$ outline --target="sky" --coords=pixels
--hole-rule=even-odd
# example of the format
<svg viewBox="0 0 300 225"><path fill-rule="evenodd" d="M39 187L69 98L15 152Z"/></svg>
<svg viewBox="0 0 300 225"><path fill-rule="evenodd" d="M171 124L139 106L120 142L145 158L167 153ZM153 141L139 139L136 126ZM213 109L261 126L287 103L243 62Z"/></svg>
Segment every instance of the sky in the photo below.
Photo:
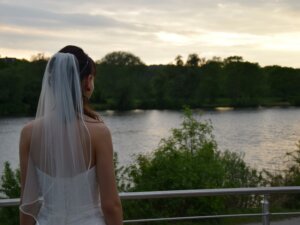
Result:
<svg viewBox="0 0 300 225"><path fill-rule="evenodd" d="M300 68L300 0L294 0L218 0L92 0L88 1L80 0L25 0L21 1L13 0L0 0L0 57L13 57L30 59L32 55L40 53L50 56L66 45L70 44L82 47L93 59L98 60L113 51L125 51L130 52L139 57L145 64L165 64L172 63L177 55L181 55L185 61L190 53L196 53L201 57L208 59L217 56L224 58L234 55L242 56L246 61L257 62L262 66L271 65L279 65Z"/></svg>

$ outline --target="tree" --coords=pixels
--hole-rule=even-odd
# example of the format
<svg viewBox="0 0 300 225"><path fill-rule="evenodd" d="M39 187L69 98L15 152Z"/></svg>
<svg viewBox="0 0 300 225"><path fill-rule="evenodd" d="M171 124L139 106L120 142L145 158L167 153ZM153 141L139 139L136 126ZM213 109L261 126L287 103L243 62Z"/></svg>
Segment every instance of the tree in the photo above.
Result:
<svg viewBox="0 0 300 225"><path fill-rule="evenodd" d="M214 62L216 62L221 63L222 62L222 58L218 56L213 56L211 59L207 60L207 63Z"/></svg>
<svg viewBox="0 0 300 225"><path fill-rule="evenodd" d="M182 56L181 55L177 55L175 59L175 62L177 66L183 66L184 64L183 59L182 61Z"/></svg>
<svg viewBox="0 0 300 225"><path fill-rule="evenodd" d="M269 76L268 79L270 87L271 95L273 97L277 97L281 99L283 101L290 101L295 97L299 96L299 92L300 70L296 70L292 68L285 67L273 66L274 67L270 67L268 72Z"/></svg>
<svg viewBox="0 0 300 225"><path fill-rule="evenodd" d="M192 96L198 103L199 104L204 104L202 105L209 104L207 105L214 104L218 104L217 100L221 93L221 89L222 67L222 62L210 61L209 60L206 64L201 67L197 75L197 81L194 81L198 84L196 88L194 88L194 93Z"/></svg>
<svg viewBox="0 0 300 225"><path fill-rule="evenodd" d="M49 59L49 57L46 57L44 53L39 53L35 55L33 55L31 56L31 60L29 60L33 62L36 61L48 61Z"/></svg>
<svg viewBox="0 0 300 225"><path fill-rule="evenodd" d="M121 51L115 51L105 55L102 59L97 61L97 63L102 64L109 65L126 66L141 65L145 65L141 60L140 58L136 56L129 52Z"/></svg>
<svg viewBox="0 0 300 225"><path fill-rule="evenodd" d="M186 60L186 65L189 66L198 66L199 64L200 59L198 55L199 54L194 53L193 54L189 54L188 57L187 62Z"/></svg>
<svg viewBox="0 0 300 225"><path fill-rule="evenodd" d="M205 64L206 60L205 58L199 58L198 54L194 53L191 54L190 55L189 53L188 58L186 62L186 66L200 66L204 64Z"/></svg>
<svg viewBox="0 0 300 225"><path fill-rule="evenodd" d="M242 60L237 58L232 61L233 62L226 63L223 69L223 74L224 82L222 86L224 91L225 95L231 99L231 104L235 106L256 106L260 104L260 97L264 95L263 90L264 92L264 77L262 71L260 67L257 63L244 62L236 61L235 60Z"/></svg>
<svg viewBox="0 0 300 225"><path fill-rule="evenodd" d="M227 64L233 62L243 62L243 57L241 56L230 56L224 59L224 63Z"/></svg>

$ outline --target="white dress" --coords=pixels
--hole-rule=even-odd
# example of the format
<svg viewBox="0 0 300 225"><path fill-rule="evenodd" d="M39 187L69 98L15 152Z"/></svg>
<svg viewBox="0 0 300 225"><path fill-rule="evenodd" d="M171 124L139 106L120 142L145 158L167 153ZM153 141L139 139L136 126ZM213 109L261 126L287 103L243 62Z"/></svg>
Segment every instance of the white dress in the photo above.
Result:
<svg viewBox="0 0 300 225"><path fill-rule="evenodd" d="M105 225L103 214L100 203L100 197L96 175L95 167L92 168L82 173L70 178L55 178L49 175L42 171L37 168L37 174L41 190L43 193L44 198L39 212L37 218L37 225L47 225L51 224L62 225ZM65 192L62 196L58 193L52 193L49 190L50 188L43 185L43 179L51 179L51 182L44 182L48 184L52 182L54 186L51 190L55 190L55 185L63 185ZM63 196L65 198L64 202L65 202L67 210L63 213L56 209L55 205L55 201ZM89 188L92 194L93 198L93 202L88 202L85 194L88 190ZM85 186L86 183L82 181L83 176L87 174L84 173L87 173L90 185L90 188ZM79 206L77 202L74 202L74 199L79 200L82 204ZM61 187L58 189L61 190Z"/></svg>

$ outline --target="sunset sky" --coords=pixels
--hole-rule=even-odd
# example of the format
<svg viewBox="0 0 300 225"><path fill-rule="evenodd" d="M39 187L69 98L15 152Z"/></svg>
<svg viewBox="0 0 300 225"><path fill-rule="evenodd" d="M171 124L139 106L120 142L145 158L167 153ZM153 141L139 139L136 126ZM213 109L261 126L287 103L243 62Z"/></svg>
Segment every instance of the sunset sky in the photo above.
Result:
<svg viewBox="0 0 300 225"><path fill-rule="evenodd" d="M245 60L258 63L263 66L275 64L300 68L300 0L294 0L234 0L221 1L211 0L108 0L103 1L97 0L86 1L70 0L55 1L29 0L20 1L14 0L0 0L0 57L13 57L30 59L33 54L41 53L50 56L68 43L82 47L90 56L96 60L100 59L106 54L113 51L128 51L138 56L147 64L166 64L174 61L175 57L180 53L185 61L189 53L197 53L200 57L211 58L216 55L223 58L233 55L243 56Z"/></svg>

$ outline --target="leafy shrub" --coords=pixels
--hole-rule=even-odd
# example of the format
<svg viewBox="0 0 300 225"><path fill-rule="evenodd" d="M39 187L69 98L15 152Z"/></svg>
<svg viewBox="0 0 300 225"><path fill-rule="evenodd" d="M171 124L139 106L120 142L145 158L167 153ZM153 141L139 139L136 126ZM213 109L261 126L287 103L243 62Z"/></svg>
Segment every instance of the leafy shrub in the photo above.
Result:
<svg viewBox="0 0 300 225"><path fill-rule="evenodd" d="M265 179L268 186L300 186L300 140L296 145L296 150L286 153L287 160L286 163L287 164L286 169L279 171L272 172L264 170ZM272 206L276 208L285 209L299 209L300 205L300 194L281 194L279 195L275 195L271 196Z"/></svg>
<svg viewBox="0 0 300 225"><path fill-rule="evenodd" d="M9 198L7 199L15 198L19 198L20 196L20 170L18 169L17 168L14 172L11 168L9 162L5 162L4 165L4 171L2 176L1 176L0 197L1 198ZM15 225L19 224L19 211L18 207L3 207L5 208L0 208L0 217L1 225Z"/></svg>
<svg viewBox="0 0 300 225"><path fill-rule="evenodd" d="M148 191L171 190L223 188L232 187L254 187L262 184L262 176L255 170L246 165L241 155L227 151L223 152L219 151L213 135L211 122L198 120L193 116L191 110L185 108L183 120L180 128L171 129L171 137L162 139L157 149L150 154L138 154L134 163L118 171L122 175L119 184L120 190L127 191ZM257 197L248 196L240 197L240 196L226 197L208 197L165 199L161 199L126 201L123 203L124 207L124 216L130 218L138 218L184 216L215 214L223 213L228 210L236 209L240 207L257 207L260 203Z"/></svg>

